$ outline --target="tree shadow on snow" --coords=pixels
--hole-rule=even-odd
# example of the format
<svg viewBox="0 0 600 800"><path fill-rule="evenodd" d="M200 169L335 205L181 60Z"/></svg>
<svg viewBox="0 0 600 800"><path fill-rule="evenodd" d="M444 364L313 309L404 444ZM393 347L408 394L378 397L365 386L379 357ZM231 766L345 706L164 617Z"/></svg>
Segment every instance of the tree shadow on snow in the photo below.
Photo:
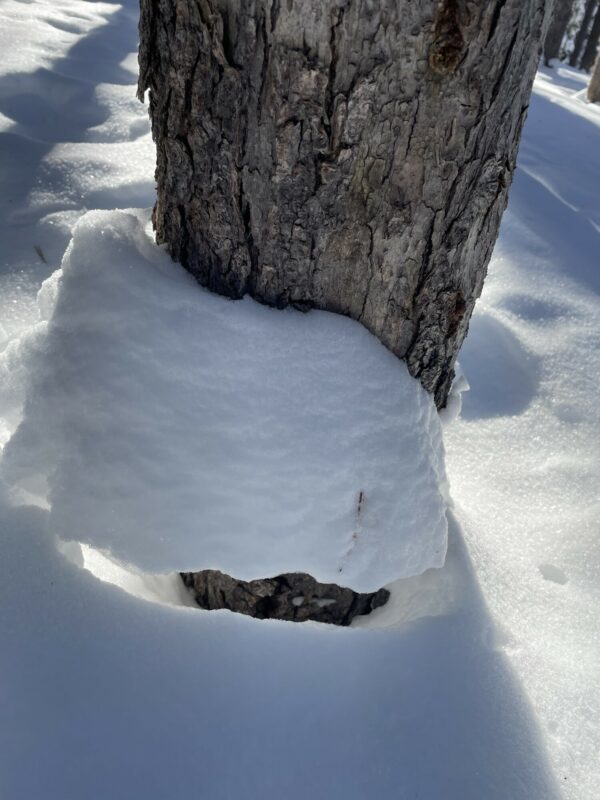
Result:
<svg viewBox="0 0 600 800"><path fill-rule="evenodd" d="M10 73L0 78L0 111L14 121L17 131L36 140L50 143L83 141L88 128L101 124L107 117L107 113L98 104L94 94L96 86L102 83L121 84L132 84L132 74L119 65L137 44L137 13L122 5L118 10L108 17L106 23L92 29L87 35L83 35L51 68L40 68L32 72Z"/></svg>
<svg viewBox="0 0 600 800"><path fill-rule="evenodd" d="M549 253L549 262L563 272L564 276L581 284L583 289L600 294L600 270L598 266L598 253L600 249L600 233L591 221L579 212L573 209L549 190L534 176L521 169L516 171L510 202L510 211L526 224L546 245ZM565 237L565 230L570 233Z"/></svg>
<svg viewBox="0 0 600 800"><path fill-rule="evenodd" d="M548 99L538 93L533 96L530 112L526 123L515 176L511 189L508 211L536 235L544 251L549 267L562 272L566 278L580 283L583 289L600 293L600 271L598 267L598 253L600 246L600 221L598 217L597 188L600 182L600 161L595 155L600 134L600 128L591 121ZM522 244L525 253L529 244L524 240Z"/></svg>
<svg viewBox="0 0 600 800"><path fill-rule="evenodd" d="M3 256L0 273L7 273L19 269L26 269L34 273L40 283L56 267L68 240L68 233L49 226L40 228L37 224L41 216L53 211L74 208L73 200L66 199L61 206L61 196L69 194L69 171L44 172L42 162L57 142L85 142L88 129L104 122L109 113L99 105L95 95L96 88L100 83L131 84L132 97L135 92L131 73L118 65L137 45L137 7L120 7L108 17L106 23L94 28L75 43L66 54L49 68L41 68L29 73L11 73L0 77L0 112L11 119L14 123L9 130L0 133L0 171L3 176L3 192L0 198L0 230L3 240ZM94 200L109 208L132 204L133 199L140 205L150 205L153 197L153 175L149 174L147 183L135 190L126 186L126 197L121 197L122 190L117 186L113 192L103 191L99 197L86 198L86 203ZM46 188L58 198L56 207L37 210L29 207L30 192L41 187ZM34 250L36 244L41 246L51 265L42 264ZM45 23L53 25L55 20L47 19Z"/></svg>
<svg viewBox="0 0 600 800"><path fill-rule="evenodd" d="M483 601L459 526L451 517L449 559L439 578L450 569L456 597L445 615L425 617L393 630L357 630L252 619L229 613L167 608L136 599L62 559L44 533L45 515L36 509L0 510L0 522L7 535L0 584L0 626L3 630L4 684L12 689L3 699L3 717L10 731L2 747L3 779L10 796L107 797L184 798L191 792L212 800L265 797L275 792L293 800L307 797L344 799L415 798L422 800L553 800L560 798L529 704L507 661Z"/></svg>
<svg viewBox="0 0 600 800"><path fill-rule="evenodd" d="M460 353L460 363L470 384L470 390L462 395L461 416L468 421L492 417L516 415L524 411L536 396L540 377L540 363L539 358L527 352L515 334L497 318L484 310L476 309L469 324L469 332Z"/></svg>
<svg viewBox="0 0 600 800"><path fill-rule="evenodd" d="M557 60L553 60L553 67L540 66L539 72L552 81L556 85L574 91L579 91L586 88L589 79L588 75Z"/></svg>
<svg viewBox="0 0 600 800"><path fill-rule="evenodd" d="M399 628L380 630L337 630L322 626L252 620L225 612L167 609L133 598L71 564L58 554L45 530L45 515L38 510L3 508L0 513L5 542L0 570L0 617L3 651L3 727L0 761L7 796L184 798L191 792L211 800L261 797L276 791L289 798L418 798L422 800L553 800L559 796L530 706L505 656L482 598L459 526L451 517L448 568L454 569L455 603L448 614L421 618ZM0 134L2 164L13 171L1 209L4 231L13 208L23 206L55 136L83 137L88 127L101 121L90 103L96 83L124 79L116 66L131 49L135 18L123 8L77 44L55 69L63 75L36 110L28 107L39 99L35 86L49 87L47 70L32 76L12 76L0 86L0 110L16 121L15 132ZM91 83L73 82L86 68L88 53L96 59ZM12 259L33 246L30 227L11 253ZM524 390L514 409L528 401L531 385ZM515 413L505 399L499 413ZM21 135L35 130L38 142ZM496 340L508 335L493 329Z"/></svg>

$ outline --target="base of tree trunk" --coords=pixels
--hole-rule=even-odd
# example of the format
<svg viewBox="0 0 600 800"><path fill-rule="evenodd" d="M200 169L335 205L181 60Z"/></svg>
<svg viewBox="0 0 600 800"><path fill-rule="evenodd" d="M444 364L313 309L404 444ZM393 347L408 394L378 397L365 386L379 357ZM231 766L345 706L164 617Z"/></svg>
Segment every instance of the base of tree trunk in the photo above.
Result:
<svg viewBox="0 0 600 800"><path fill-rule="evenodd" d="M546 0L495 0L481 4L462 0L361 2L357 0L203 0L193 3L141 0L139 98L150 88L150 113L157 150L157 202L153 216L157 240L208 289L237 299L247 294L274 307L316 308L341 313L361 322L398 356L443 407L453 379L453 366L481 289L505 205L545 27Z"/></svg>
<svg viewBox="0 0 600 800"><path fill-rule="evenodd" d="M565 35L568 24L572 15L574 0L555 0L551 21L544 44L544 61L546 66L550 66L551 59L559 59L561 52L561 45Z"/></svg>
<svg viewBox="0 0 600 800"><path fill-rule="evenodd" d="M346 587L320 583L311 576L303 573L289 573L270 578L243 582L216 570L204 570L196 572L180 573L183 581L200 607L207 610L226 609L261 619L276 619L300 622L309 620L343 626L348 626L356 616L368 614L388 601L390 594L384 587L373 593L358 593Z"/></svg>

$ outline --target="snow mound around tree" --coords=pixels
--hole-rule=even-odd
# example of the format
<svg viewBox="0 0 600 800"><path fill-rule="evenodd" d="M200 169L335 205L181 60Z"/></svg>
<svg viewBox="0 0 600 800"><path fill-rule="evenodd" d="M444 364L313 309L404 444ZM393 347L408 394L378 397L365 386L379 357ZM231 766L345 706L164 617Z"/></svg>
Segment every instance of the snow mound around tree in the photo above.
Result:
<svg viewBox="0 0 600 800"><path fill-rule="evenodd" d="M43 285L38 300L42 322L18 346L25 363L23 416L5 451L2 474L9 485L29 501L32 493L50 505L50 531L64 540L76 540L109 552L114 558L148 572L216 568L246 580L297 570L365 592L444 563L446 549L445 478L440 421L432 400L403 364L358 323L328 312L269 309L249 299L234 302L205 291L149 237L147 212L89 212L78 221L60 269Z"/></svg>

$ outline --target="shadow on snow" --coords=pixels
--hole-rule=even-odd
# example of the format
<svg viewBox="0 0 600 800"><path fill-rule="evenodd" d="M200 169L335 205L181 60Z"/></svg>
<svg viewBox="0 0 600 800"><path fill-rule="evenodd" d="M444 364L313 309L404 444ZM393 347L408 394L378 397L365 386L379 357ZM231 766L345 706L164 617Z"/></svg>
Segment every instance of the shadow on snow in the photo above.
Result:
<svg viewBox="0 0 600 800"><path fill-rule="evenodd" d="M559 798L529 705L509 666L482 599L459 525L451 518L448 565L457 572L458 606L448 615L420 619L401 628L381 630L343 630L318 625L256 621L229 613L167 608L135 599L64 560L44 534L44 511L24 507L0 510L0 523L9 531L0 582L5 684L12 688L3 701L5 730L11 730L2 747L3 779L12 796L34 796L50 787L55 796L109 796L119 788L149 798L186 797L191 786L211 800L262 796L275 790L288 797L383 798L522 800ZM23 769L25 761L36 764L36 770Z"/></svg>

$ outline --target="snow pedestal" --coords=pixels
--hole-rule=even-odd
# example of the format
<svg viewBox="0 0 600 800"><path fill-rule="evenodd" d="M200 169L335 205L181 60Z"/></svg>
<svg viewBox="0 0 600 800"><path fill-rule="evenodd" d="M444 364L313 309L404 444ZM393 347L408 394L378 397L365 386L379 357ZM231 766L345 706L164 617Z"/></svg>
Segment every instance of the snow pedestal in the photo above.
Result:
<svg viewBox="0 0 600 800"><path fill-rule="evenodd" d="M146 212L90 212L77 223L61 268L42 288L39 299L42 321L25 347L27 354L26 399L22 421L7 447L2 469L8 484L44 497L50 507L49 523L53 533L105 550L120 561L152 573L217 569L246 581L298 571L364 592L443 563L446 549L445 482L440 423L432 400L401 363L358 323L332 313L271 310L249 299L233 302L206 292L150 240Z"/></svg>

